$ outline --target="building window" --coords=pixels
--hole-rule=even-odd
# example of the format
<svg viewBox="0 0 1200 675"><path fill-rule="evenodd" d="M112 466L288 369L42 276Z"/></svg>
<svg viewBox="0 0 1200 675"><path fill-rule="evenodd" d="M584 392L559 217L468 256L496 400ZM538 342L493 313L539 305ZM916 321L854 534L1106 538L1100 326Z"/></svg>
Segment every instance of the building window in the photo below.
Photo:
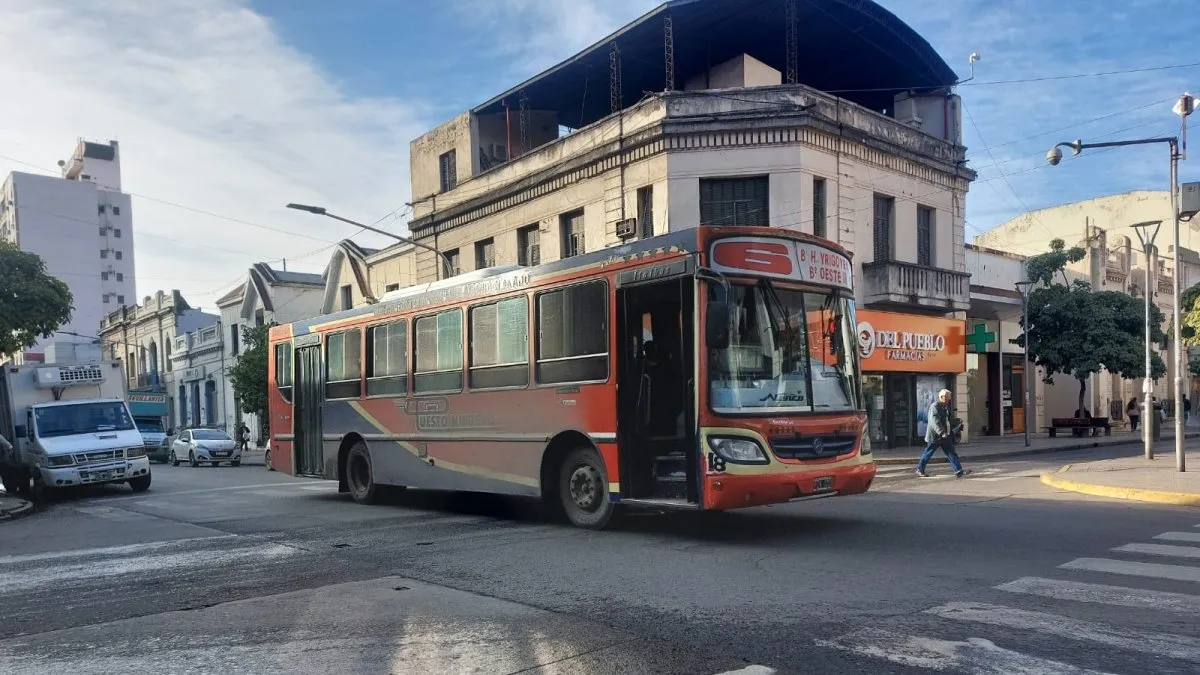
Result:
<svg viewBox="0 0 1200 675"><path fill-rule="evenodd" d="M459 249L454 249L445 252L445 257L449 267L449 272L450 276L455 276L459 274L461 270Z"/></svg>
<svg viewBox="0 0 1200 675"><path fill-rule="evenodd" d="M98 204L98 213L100 214L104 214L105 212L105 205L103 204Z"/></svg>
<svg viewBox="0 0 1200 675"><path fill-rule="evenodd" d="M108 258L109 249L102 249L100 252L100 256L103 260Z"/></svg>
<svg viewBox="0 0 1200 675"><path fill-rule="evenodd" d="M746 178L700 179L700 210L701 224L720 226L769 226L769 178L765 176Z"/></svg>
<svg viewBox="0 0 1200 675"><path fill-rule="evenodd" d="M456 151L453 149L439 156L440 192L447 192L452 190L457 186Z"/></svg>
<svg viewBox="0 0 1200 675"><path fill-rule="evenodd" d="M485 269L495 266L494 239L489 238L475 243L476 269Z"/></svg>
<svg viewBox="0 0 1200 675"><path fill-rule="evenodd" d="M399 290L400 286L400 283L393 283L385 285L385 293L391 292Z"/></svg>
<svg viewBox="0 0 1200 675"><path fill-rule="evenodd" d="M606 380L608 375L608 337L607 284L602 281L581 284L537 295L537 348L536 365L537 381L544 384Z"/></svg>
<svg viewBox="0 0 1200 675"><path fill-rule="evenodd" d="M265 317L263 309L257 309L255 312L255 326L259 327L263 326L265 322Z"/></svg>
<svg viewBox="0 0 1200 675"><path fill-rule="evenodd" d="M115 259L119 260L123 260L123 255L122 251L118 250L116 250L114 254Z"/></svg>
<svg viewBox="0 0 1200 675"><path fill-rule="evenodd" d="M568 258L580 255L586 252L584 225L584 211L580 209L560 216L561 246L561 258Z"/></svg>
<svg viewBox="0 0 1200 675"><path fill-rule="evenodd" d="M123 295L117 295L117 300L118 304L124 305L125 301L125 296Z"/></svg>
<svg viewBox="0 0 1200 675"><path fill-rule="evenodd" d="M113 230L113 234L114 238L121 238L121 229L119 228L114 228Z"/></svg>
<svg viewBox="0 0 1200 675"><path fill-rule="evenodd" d="M517 231L518 247L518 264L524 266L528 266L540 264L540 234L538 225L535 224L521 228Z"/></svg>
<svg viewBox="0 0 1200 675"><path fill-rule="evenodd" d="M231 355L236 357L239 353L240 347L239 325L235 323L230 326L230 339Z"/></svg>
<svg viewBox="0 0 1200 675"><path fill-rule="evenodd" d="M407 394L408 385L407 370L407 321L401 320L392 323L369 327L367 345L368 351L367 396L403 396Z"/></svg>
<svg viewBox="0 0 1200 675"><path fill-rule="evenodd" d="M113 215L120 215L120 207L115 205L112 207L112 211Z"/></svg>
<svg viewBox="0 0 1200 675"><path fill-rule="evenodd" d="M101 236L105 236L107 231L107 227L103 225L102 224L99 228L99 233Z"/></svg>
<svg viewBox="0 0 1200 675"><path fill-rule="evenodd" d="M110 294L106 293L102 295L102 300L104 304L109 304L110 302Z"/></svg>
<svg viewBox="0 0 1200 675"><path fill-rule="evenodd" d="M874 199L873 234L874 261L893 260L892 245L892 228L895 201L893 197L875 194Z"/></svg>
<svg viewBox="0 0 1200 675"><path fill-rule="evenodd" d="M123 273L118 272L117 274L116 272L116 281L121 282L123 281Z"/></svg>
<svg viewBox="0 0 1200 675"><path fill-rule="evenodd" d="M415 321L414 378L413 393L421 393L461 391L463 375L462 312L457 309L435 315L422 317Z"/></svg>
<svg viewBox="0 0 1200 675"><path fill-rule="evenodd" d="M341 310L348 310L353 308L352 289L351 285L347 284L340 287L340 294Z"/></svg>
<svg viewBox="0 0 1200 675"><path fill-rule="evenodd" d="M639 232L639 238L648 238L654 236L653 207L653 186L647 186L637 189L637 213Z"/></svg>
<svg viewBox="0 0 1200 675"><path fill-rule="evenodd" d="M361 355L361 331L357 329L329 334L326 338L326 399L356 398L361 394L360 384L362 362Z"/></svg>
<svg viewBox="0 0 1200 675"><path fill-rule="evenodd" d="M188 422L187 417L188 406L187 405L187 388L185 384L180 384L178 392L178 401L179 423L180 427L186 427Z"/></svg>
<svg viewBox="0 0 1200 675"><path fill-rule="evenodd" d="M528 360L528 300L524 296L470 308L469 387L474 388L526 387L529 377Z"/></svg>
<svg viewBox="0 0 1200 675"><path fill-rule="evenodd" d="M210 425L214 425L216 421L216 385L214 381L209 380L205 382L204 394L205 402L206 423Z"/></svg>
<svg viewBox="0 0 1200 675"><path fill-rule="evenodd" d="M102 281L106 281L109 280L109 273L107 272L103 272L102 271L101 276Z"/></svg>
<svg viewBox="0 0 1200 675"><path fill-rule="evenodd" d="M934 209L924 206L917 206L917 246L918 264L924 266L932 266L933 261L932 249L933 245L933 231L935 224L935 214Z"/></svg>
<svg viewBox="0 0 1200 675"><path fill-rule="evenodd" d="M827 227L827 207L826 180L822 178L813 178L813 232L816 237L828 238Z"/></svg>

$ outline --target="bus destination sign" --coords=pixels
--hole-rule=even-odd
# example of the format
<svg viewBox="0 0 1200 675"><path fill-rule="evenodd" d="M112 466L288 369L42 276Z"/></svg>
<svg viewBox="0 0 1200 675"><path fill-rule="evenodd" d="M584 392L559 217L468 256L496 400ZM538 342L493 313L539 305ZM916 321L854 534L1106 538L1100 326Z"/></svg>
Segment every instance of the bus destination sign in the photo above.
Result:
<svg viewBox="0 0 1200 675"><path fill-rule="evenodd" d="M711 249L711 266L716 271L728 274L751 274L852 290L852 264L847 256L814 243L757 237L731 237L714 242Z"/></svg>

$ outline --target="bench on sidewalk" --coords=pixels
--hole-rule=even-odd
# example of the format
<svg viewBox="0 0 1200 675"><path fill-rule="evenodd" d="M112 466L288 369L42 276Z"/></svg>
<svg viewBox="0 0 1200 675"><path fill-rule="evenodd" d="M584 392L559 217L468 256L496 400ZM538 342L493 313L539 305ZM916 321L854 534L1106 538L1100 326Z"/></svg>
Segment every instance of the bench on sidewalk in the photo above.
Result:
<svg viewBox="0 0 1200 675"><path fill-rule="evenodd" d="M1112 425L1108 417L1093 417L1091 418L1052 418L1051 425L1045 428L1051 438L1056 438L1058 429L1071 429L1073 437L1083 437L1090 430L1093 434L1103 428L1105 436L1111 436L1112 430Z"/></svg>

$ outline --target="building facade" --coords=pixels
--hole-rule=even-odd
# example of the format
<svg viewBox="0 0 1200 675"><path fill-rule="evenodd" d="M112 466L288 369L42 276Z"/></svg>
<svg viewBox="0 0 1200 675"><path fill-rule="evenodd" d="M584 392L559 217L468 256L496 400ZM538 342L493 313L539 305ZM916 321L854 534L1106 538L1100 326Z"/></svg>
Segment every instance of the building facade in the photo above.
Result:
<svg viewBox="0 0 1200 675"><path fill-rule="evenodd" d="M167 293L159 290L154 296L146 296L140 305L128 305L110 313L99 322L99 337L106 357L122 360L131 398L142 412L163 417L169 423L178 418L179 402L171 391L175 364L171 357L176 336L197 330L218 320L217 315L192 308L176 289ZM164 401L166 405L159 409L159 401Z"/></svg>
<svg viewBox="0 0 1200 675"><path fill-rule="evenodd" d="M324 274L325 290L320 313L330 313L377 302L390 292L412 285L416 282L414 248L411 244L402 243L379 250L365 249L349 240L344 240L337 245Z"/></svg>
<svg viewBox="0 0 1200 675"><path fill-rule="evenodd" d="M326 285L323 275L277 270L264 263L255 263L248 271L245 279L217 301L220 312L218 330L221 334L221 358L226 368L236 362L244 348L243 336L247 328L277 323L281 324L321 314ZM219 399L213 409L221 412L226 433L233 433L238 423L245 422L251 431L250 440L257 444L264 442L268 434L265 428L266 420L242 412L228 376L216 381ZM210 354L204 370L206 374L188 381L208 381L207 373L212 371L214 362ZM202 406L198 416L206 409Z"/></svg>
<svg viewBox="0 0 1200 675"><path fill-rule="evenodd" d="M134 238L130 196L121 191L120 150L116 140L105 144L81 140L69 160L59 162L62 172L61 178L12 171L0 189L0 239L14 243L18 248L41 256L46 262L48 273L64 281L72 292L74 307L71 319L52 340L59 342L87 342L95 339L96 328L114 309L136 301ZM40 342L18 359L41 359L42 346Z"/></svg>
<svg viewBox="0 0 1200 675"><path fill-rule="evenodd" d="M208 427L221 429L232 435L236 417L222 393L228 386L226 382L226 354L221 321L216 321L193 331L175 335L170 355L172 366L168 388L175 400L173 424L180 428Z"/></svg>
<svg viewBox="0 0 1200 675"><path fill-rule="evenodd" d="M898 358L868 377L883 391L877 442L903 445L919 442L917 411L934 379L955 392L960 417L967 416L963 321L971 300L964 256L964 200L974 173L966 167L954 73L918 34L875 3L827 3L796 15L794 2L766 0L746 4L700 0L669 2L570 59L413 140L411 150L412 238L445 254L451 274L504 264L536 264L700 225L763 225L800 230L837 242L853 252L858 304L866 309L887 312L889 332L870 337L885 342L896 332L929 336L931 326L958 355L926 362ZM432 282L444 274L438 255L416 248L413 270L416 283ZM885 83L922 82L923 86L888 91Z"/></svg>
<svg viewBox="0 0 1200 675"><path fill-rule="evenodd" d="M1062 239L1068 247L1079 246L1085 250L1085 258L1068 266L1069 278L1087 281L1094 289L1128 293L1136 298L1147 297L1164 313L1162 328L1168 335L1176 334L1170 325L1173 306L1174 275L1178 272L1183 290L1200 282L1200 258L1193 248L1191 227L1182 226L1179 261L1171 237L1170 194L1166 191L1133 191L1036 210L1018 216L976 237L975 244L984 247L1033 255L1048 251L1052 239ZM1123 419L1125 403L1134 398L1142 400L1145 385L1142 376L1122 377L1104 370L1086 382L1085 405L1093 415ZM1078 407L1078 382L1067 376L1060 376L1044 390L1045 414L1049 417L1071 416ZM1172 386L1176 370L1170 340L1151 346L1167 366L1167 376L1149 384L1153 396L1173 410ZM1158 219L1164 223L1147 257L1132 225ZM1189 375L1186 350L1182 366L1186 390L1195 397L1198 382Z"/></svg>

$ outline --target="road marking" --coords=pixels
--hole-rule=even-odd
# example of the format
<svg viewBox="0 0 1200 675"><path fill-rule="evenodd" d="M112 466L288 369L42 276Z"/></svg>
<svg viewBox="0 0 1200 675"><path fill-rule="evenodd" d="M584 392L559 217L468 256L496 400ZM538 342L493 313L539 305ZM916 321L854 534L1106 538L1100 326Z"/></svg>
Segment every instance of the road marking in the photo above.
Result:
<svg viewBox="0 0 1200 675"><path fill-rule="evenodd" d="M759 665L752 665L745 668L731 671L725 671L715 675L773 675L777 673L775 669Z"/></svg>
<svg viewBox="0 0 1200 675"><path fill-rule="evenodd" d="M1063 616L982 603L964 602L953 602L927 610L926 613L956 621L968 621L1020 630L1039 635L1050 634L1068 639L1088 641L1127 651L1139 652L1200 663L1200 639L1160 632L1148 633L1125 627L1116 627L1082 621Z"/></svg>
<svg viewBox="0 0 1200 675"><path fill-rule="evenodd" d="M304 480L295 482L260 484L221 487L176 491L162 492L151 496L165 498L183 495L231 491L264 488L297 488L319 482L314 480ZM104 501L120 501L134 499L148 499L147 495L116 497L108 498Z"/></svg>
<svg viewBox="0 0 1200 675"><path fill-rule="evenodd" d="M159 570L183 571L208 570L218 574L228 574L227 565L244 562L264 563L274 559L296 555L300 552L296 548L274 544L264 544L251 547L224 551L204 550L156 555L89 561L85 563L42 566L24 569L14 572L0 572L0 593L29 590L42 586L69 587L74 581L93 581L103 584L107 578Z"/></svg>
<svg viewBox="0 0 1200 675"><path fill-rule="evenodd" d="M1042 596L1057 600L1064 600L1167 611L1190 615L1200 615L1200 596L1178 593L1033 577L1024 577L995 587L996 589L1008 592Z"/></svg>
<svg viewBox="0 0 1200 675"><path fill-rule="evenodd" d="M906 666L949 672L960 672L993 675L1012 675L1016 673L1047 675L1101 675L1102 671L1094 671L1002 648L988 640L980 638L969 638L965 641L953 641L907 635L879 629L865 628L831 640L817 640L816 645L885 660Z"/></svg>
<svg viewBox="0 0 1200 675"><path fill-rule="evenodd" d="M1185 558L1200 559L1200 547L1166 545L1147 543L1132 543L1111 549L1114 551L1134 553L1140 553L1150 555L1171 556Z"/></svg>
<svg viewBox="0 0 1200 675"><path fill-rule="evenodd" d="M1200 567L1190 567L1152 563L1147 563L1095 558L1080 558L1059 566L1060 568L1101 572L1134 576L1159 578L1200 583Z"/></svg>
<svg viewBox="0 0 1200 675"><path fill-rule="evenodd" d="M210 537L199 537L116 546L51 552L32 554L13 555L0 557L0 565L8 565L39 561L78 557L99 556L97 557L118 556L134 553L148 552L170 547L202 542L217 541L240 537L236 534L223 534Z"/></svg>
<svg viewBox="0 0 1200 675"><path fill-rule="evenodd" d="M1200 533L1180 532L1167 532L1153 537L1156 539L1171 541L1178 541L1185 542L1200 543Z"/></svg>

